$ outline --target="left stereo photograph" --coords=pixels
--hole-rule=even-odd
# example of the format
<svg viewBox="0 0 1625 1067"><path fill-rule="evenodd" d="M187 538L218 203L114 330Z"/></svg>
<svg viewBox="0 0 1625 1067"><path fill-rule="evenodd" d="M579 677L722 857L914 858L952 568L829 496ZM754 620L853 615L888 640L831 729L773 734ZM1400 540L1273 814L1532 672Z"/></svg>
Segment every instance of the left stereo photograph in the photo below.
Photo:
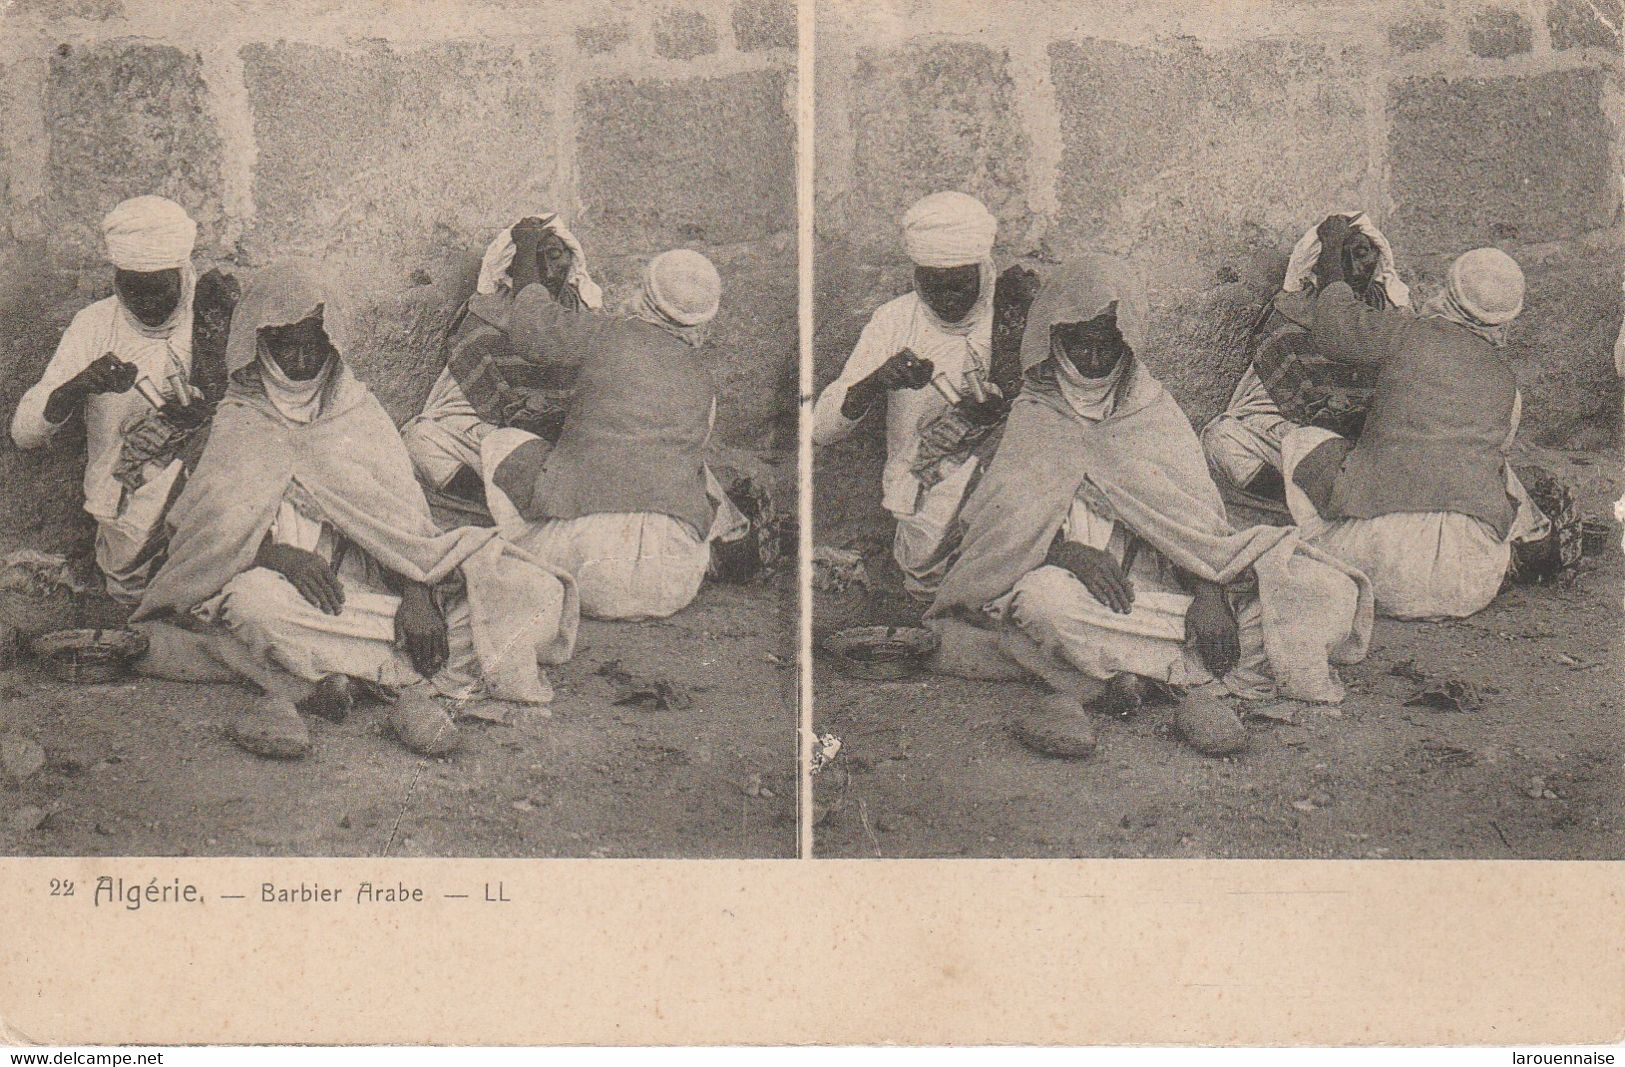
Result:
<svg viewBox="0 0 1625 1067"><path fill-rule="evenodd" d="M21 4L0 18L0 416L0 755L5 763L0 855L755 858L797 856L796 451L797 400L796 9L773 0L600 4L242 2L224 6L130 0L106 4Z"/></svg>

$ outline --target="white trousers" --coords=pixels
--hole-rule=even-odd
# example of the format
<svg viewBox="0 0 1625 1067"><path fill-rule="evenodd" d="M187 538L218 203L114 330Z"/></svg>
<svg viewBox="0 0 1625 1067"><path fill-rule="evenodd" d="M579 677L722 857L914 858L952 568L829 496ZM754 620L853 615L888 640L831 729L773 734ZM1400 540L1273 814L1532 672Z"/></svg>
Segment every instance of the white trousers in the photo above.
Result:
<svg viewBox="0 0 1625 1067"><path fill-rule="evenodd" d="M680 519L660 513L601 513L572 518L527 522L491 477L504 458L535 435L511 427L491 431L483 440L482 457L488 506L500 532L513 545L571 574L576 580L582 613L597 619L626 621L667 617L687 606L698 593L710 565L710 540L726 540L740 535L749 525L707 468L707 488L716 510L711 528L703 538Z"/></svg>
<svg viewBox="0 0 1625 1067"><path fill-rule="evenodd" d="M896 521L893 549L894 558L903 574L905 590L916 598L929 599L935 596L956 554L944 551L944 543L965 499L967 489L980 461L974 457L965 461L940 482L919 494L916 510L911 514L893 514Z"/></svg>
<svg viewBox="0 0 1625 1067"><path fill-rule="evenodd" d="M1238 385L1225 412L1216 417L1203 428L1200 436L1204 451L1211 465L1225 474L1236 487L1245 488L1267 465L1279 471L1282 467L1282 441L1298 425L1284 417L1265 389L1255 370L1249 366Z"/></svg>
<svg viewBox="0 0 1625 1067"><path fill-rule="evenodd" d="M98 518L95 557L110 596L119 603L137 603L166 556L162 549L164 518L176 480L182 476L183 466L178 458L161 470L154 465L148 465L148 480L135 492L125 494L119 515L113 518Z"/></svg>
<svg viewBox="0 0 1625 1067"><path fill-rule="evenodd" d="M1364 573L1371 581L1378 614L1401 619L1466 618L1487 606L1500 589L1510 561L1512 540L1537 539L1549 529L1549 521L1540 513L1508 465L1508 490L1518 501L1517 515L1507 538L1499 538L1488 522L1457 512L1399 512L1371 518L1324 519L1292 477L1299 463L1320 444L1339 435L1316 427L1298 427L1287 436L1283 446L1283 467L1288 508L1299 529L1300 538Z"/></svg>
<svg viewBox="0 0 1625 1067"><path fill-rule="evenodd" d="M1180 686L1200 685L1214 680L1194 647L1185 643L1185 618L1193 598L1183 592L1164 587L1152 589L1137 565L1133 573L1134 601L1129 615L1117 614L1097 599L1069 570L1045 564L1021 578L1001 603L1001 612L1039 646L1088 677L1104 681L1125 673ZM1261 608L1256 593L1231 595L1240 633L1241 655L1237 665L1222 680L1228 692L1247 697L1267 697L1275 692L1264 645Z"/></svg>
<svg viewBox="0 0 1625 1067"><path fill-rule="evenodd" d="M342 613L329 616L307 601L281 574L265 568L253 568L234 577L209 604L209 615L220 620L262 663L314 684L330 674L340 674L399 688L422 681L404 650L398 649L394 641L394 618L400 603L398 596L375 591L345 575L338 577L345 593ZM429 681L441 695L460 699L476 696L481 686L466 598L458 595L445 607L449 660Z"/></svg>
<svg viewBox="0 0 1625 1067"><path fill-rule="evenodd" d="M469 467L477 474L482 473L480 449L484 437L496 428L479 417L448 369L442 372L426 401L423 411L402 426L402 438L419 477L427 484L442 490L463 466Z"/></svg>

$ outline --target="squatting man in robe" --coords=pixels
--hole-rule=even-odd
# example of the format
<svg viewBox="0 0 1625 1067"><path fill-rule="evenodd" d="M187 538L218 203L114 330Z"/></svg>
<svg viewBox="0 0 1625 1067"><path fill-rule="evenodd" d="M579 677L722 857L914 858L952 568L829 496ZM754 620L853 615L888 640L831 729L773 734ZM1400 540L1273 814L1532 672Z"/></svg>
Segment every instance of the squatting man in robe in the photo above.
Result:
<svg viewBox="0 0 1625 1067"><path fill-rule="evenodd" d="M198 224L175 202L150 194L123 201L104 218L101 226L107 258L114 268L114 294L83 309L72 320L39 381L22 396L12 419L11 434L19 449L38 449L51 443L77 414L84 418L87 459L83 477L84 510L96 520L95 558L111 597L133 605L164 558L166 510L184 482L183 461L173 453L134 463L136 471L121 470L130 442L154 429L154 420L177 430L194 429L209 417L208 406L192 384L193 300L197 277L191 260Z"/></svg>
<svg viewBox="0 0 1625 1067"><path fill-rule="evenodd" d="M572 576L508 545L494 529L466 526L442 533L435 525L400 435L377 399L350 371L334 338L334 308L310 268L291 262L268 267L253 279L233 317L226 355L230 383L193 476L171 510L170 555L145 592L132 624L147 631L153 648L137 668L150 675L193 681L248 680L265 694L233 720L230 736L245 749L265 757L296 758L308 753L313 742L300 710L336 719L364 698L387 702L386 723L401 742L418 753L443 756L458 747L457 728L444 700L492 698L528 704L545 703L552 695L541 668L570 658L579 610Z"/></svg>
<svg viewBox="0 0 1625 1067"><path fill-rule="evenodd" d="M1315 268L1322 293L1314 308L1310 339L1327 358L1376 369L1372 404L1357 442L1322 427L1300 426L1286 434L1281 445L1288 508L1304 540L1363 572L1371 580L1379 613L1397 618L1464 618L1488 606L1504 582L1516 543L1539 542L1553 526L1531 499L1507 461L1522 410L1515 372L1504 351L1508 327L1524 306L1524 277L1515 260L1496 248L1479 248L1460 255L1450 266L1444 288L1414 316L1370 307L1354 296L1341 257L1323 252ZM1336 248L1347 238L1348 222L1335 215L1321 224L1322 247Z"/></svg>
<svg viewBox="0 0 1625 1067"><path fill-rule="evenodd" d="M663 619L693 601L714 562L732 549L755 550L744 536L752 526L711 474L705 459L716 415L716 396L706 349L709 327L721 308L722 280L711 260L691 249L672 249L655 256L644 269L641 288L615 313L576 313L538 284L523 285L513 300L510 329L516 353L545 353L549 368L571 370L572 394L553 440L517 425L491 429L481 439L480 458L486 501L502 535L520 549L569 573L576 580L583 614L605 620ZM513 231L520 259L535 258L541 235L535 226L521 225Z"/></svg>
<svg viewBox="0 0 1625 1067"><path fill-rule="evenodd" d="M914 289L882 305L871 317L839 376L820 394L813 412L813 441L825 446L847 438L871 408L883 400L886 411L886 460L882 477L882 505L896 520L893 554L910 595L929 600L952 562L958 512L983 463L978 446L986 430L1003 418L1004 405L991 371L995 268L991 255L998 227L994 217L979 200L962 193L941 191L913 204L902 219L902 243L914 266Z"/></svg>
<svg viewBox="0 0 1625 1067"><path fill-rule="evenodd" d="M1108 259L1085 259L1051 273L1027 317L1020 356L1025 377L997 452L965 507L963 548L926 616L943 638L937 670L979 678L1026 678L1041 690L1013 712L1011 729L1024 744L1049 755L1083 757L1097 746L1093 711L1125 711L1152 694L1175 701L1174 726L1189 745L1210 756L1243 748L1248 734L1222 695L1338 702L1344 694L1334 666L1364 658L1374 614L1368 581L1358 571L1301 542L1291 527L1232 528L1190 422L1144 361L1147 313L1141 290L1126 266Z"/></svg>

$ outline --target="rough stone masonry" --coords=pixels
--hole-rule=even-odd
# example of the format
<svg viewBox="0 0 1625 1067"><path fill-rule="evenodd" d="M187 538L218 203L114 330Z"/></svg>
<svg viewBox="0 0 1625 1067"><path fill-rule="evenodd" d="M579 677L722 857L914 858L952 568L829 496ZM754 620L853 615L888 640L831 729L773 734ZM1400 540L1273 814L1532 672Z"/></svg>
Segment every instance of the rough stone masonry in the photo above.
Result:
<svg viewBox="0 0 1625 1067"><path fill-rule="evenodd" d="M601 0L532 4L508 0L233 0L227 4L161 0L0 0L0 413L6 420L78 308L111 292L111 272L101 261L96 224L121 198L151 191L176 199L200 221L199 267L221 266L244 276L273 259L295 254L319 260L345 298L338 321L346 353L399 422L415 411L439 370L439 341L449 315L472 288L479 253L498 228L538 209L563 211L611 301L627 295L648 256L675 245L698 248L717 262L727 289L713 338L722 443L743 449L783 448L793 441L797 314L794 194L796 15L791 0L684 0L668 5ZM0 449L0 545L63 549L82 533L78 479L83 450L21 455L6 440Z"/></svg>
<svg viewBox="0 0 1625 1067"><path fill-rule="evenodd" d="M1611 351L1620 326L1625 134L1620 0L1445 3L1404 0L1154 0L1129 7L1104 0L1043 0L1018 6L896 1L886 5L820 4L817 39L817 385L835 376L872 309L910 284L897 241L899 215L915 197L940 189L959 189L981 197L1000 219L1000 265L1022 257L1037 267L1086 249L1128 256L1146 275L1155 320L1149 358L1198 425L1222 407L1245 362L1243 343L1252 312L1280 280L1292 242L1331 209L1371 211L1393 243L1401 272L1422 297L1434 292L1455 253L1493 243L1520 259L1530 290L1513 345L1525 399L1524 435L1541 443L1590 447L1615 441L1622 402ZM876 443L859 441L826 462L820 516L844 514L834 482L871 474Z"/></svg>

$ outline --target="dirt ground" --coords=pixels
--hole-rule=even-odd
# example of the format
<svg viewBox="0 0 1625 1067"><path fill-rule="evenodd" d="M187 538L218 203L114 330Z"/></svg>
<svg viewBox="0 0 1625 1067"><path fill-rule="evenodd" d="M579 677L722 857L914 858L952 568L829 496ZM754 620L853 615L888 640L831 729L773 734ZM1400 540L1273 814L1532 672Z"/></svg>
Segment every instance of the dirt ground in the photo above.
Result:
<svg viewBox="0 0 1625 1067"><path fill-rule="evenodd" d="M669 620L615 624L584 621L573 661L548 672L558 695L549 709L509 726L464 719L464 749L441 761L414 756L385 734L376 708L358 709L341 725L310 719L315 751L296 763L262 760L238 749L222 733L227 715L252 697L245 687L138 681L79 686L54 681L29 663L0 675L0 732L41 746L46 763L21 781L0 774L0 855L785 857L796 855L794 665L789 608L794 601L794 581L783 577L769 585L705 586L695 603ZM689 692L693 705L681 710L612 703L620 691L598 669L614 661L626 673L671 681Z"/></svg>
<svg viewBox="0 0 1625 1067"><path fill-rule="evenodd" d="M1514 587L1473 618L1447 623L1405 623L1379 618L1367 660L1343 671L1349 695L1337 708L1275 701L1248 718L1250 748L1233 758L1200 757L1171 733L1165 709L1145 708L1129 721L1101 721L1099 750L1082 762L1043 757L1021 746L1006 730L1005 713L1033 692L1020 684L976 683L932 674L888 684L849 680L820 661L814 670L818 729L841 737L840 771L815 779L820 806L829 810L815 832L815 855L830 857L1138 857L1618 859L1625 856L1625 678L1620 619L1625 571L1616 529L1611 547L1585 559L1573 584ZM851 624L908 622L921 610L902 596L885 529L862 491L878 483L877 465L861 444L840 458L841 475L820 481L818 543L863 549L874 589L814 595L817 635ZM1607 518L1621 487L1621 455L1613 452L1541 456L1564 466L1588 517ZM1458 712L1405 703L1423 687L1416 672L1432 680L1465 679L1480 687L1483 708Z"/></svg>

